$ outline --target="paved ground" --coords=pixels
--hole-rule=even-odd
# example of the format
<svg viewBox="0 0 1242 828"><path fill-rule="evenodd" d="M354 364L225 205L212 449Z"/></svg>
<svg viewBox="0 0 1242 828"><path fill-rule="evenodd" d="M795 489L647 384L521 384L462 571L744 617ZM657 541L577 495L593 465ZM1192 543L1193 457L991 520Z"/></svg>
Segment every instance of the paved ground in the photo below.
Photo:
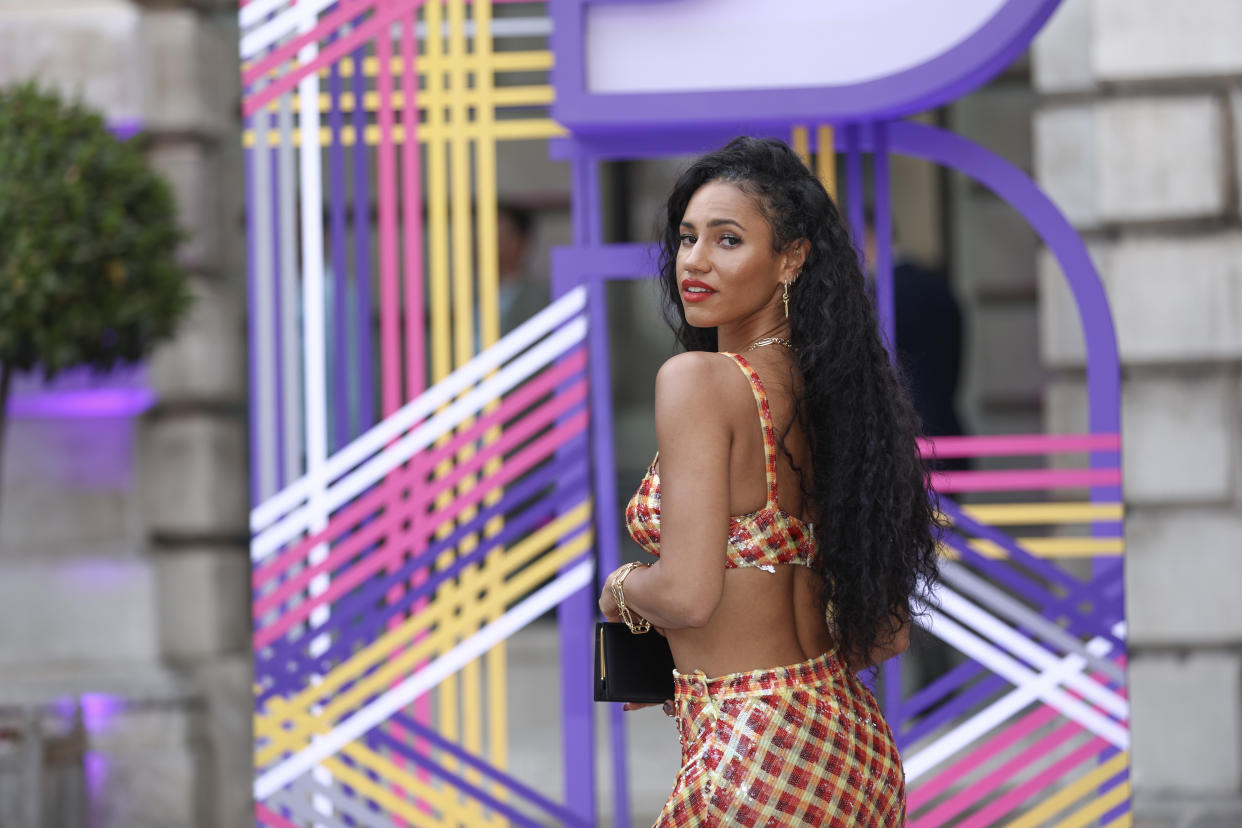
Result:
<svg viewBox="0 0 1242 828"><path fill-rule="evenodd" d="M553 800L564 801L563 761L561 739L558 636L553 622L540 620L525 629L509 640L508 653L510 744L510 773ZM650 827L671 789L679 758L678 738L673 721L656 707L626 713L631 789L630 803L633 826ZM612 826L612 770L605 705L596 705L597 760L596 764L597 794L600 809L599 826Z"/></svg>

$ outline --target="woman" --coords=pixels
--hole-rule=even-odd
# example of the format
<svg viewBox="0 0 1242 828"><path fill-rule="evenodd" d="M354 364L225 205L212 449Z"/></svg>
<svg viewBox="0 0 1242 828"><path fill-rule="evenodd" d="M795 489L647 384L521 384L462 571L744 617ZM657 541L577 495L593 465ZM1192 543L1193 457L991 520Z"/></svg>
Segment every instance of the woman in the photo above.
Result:
<svg viewBox="0 0 1242 828"><path fill-rule="evenodd" d="M741 138L697 161L680 177L667 203L659 273L683 352L664 363L656 378L657 456L625 514L633 538L659 559L653 564L628 564L608 575L599 603L604 617L653 625L667 637L676 663L674 710L681 739L682 767L656 825L770 825L897 826L904 823L904 775L891 732L856 672L906 649L911 599L936 581L935 512L916 447L914 418L891 368L848 231L828 193L791 150L780 141Z"/></svg>

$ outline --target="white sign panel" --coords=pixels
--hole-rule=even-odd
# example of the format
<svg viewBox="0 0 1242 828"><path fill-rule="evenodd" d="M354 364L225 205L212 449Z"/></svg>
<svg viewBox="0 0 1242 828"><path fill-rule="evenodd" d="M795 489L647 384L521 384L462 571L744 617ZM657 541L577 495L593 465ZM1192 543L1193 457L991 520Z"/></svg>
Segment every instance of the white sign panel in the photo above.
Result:
<svg viewBox="0 0 1242 828"><path fill-rule="evenodd" d="M586 7L586 81L590 93L678 92L840 86L882 78L919 65L953 48L981 28L1008 0L700 0L649 0L636 3L593 3Z"/></svg>

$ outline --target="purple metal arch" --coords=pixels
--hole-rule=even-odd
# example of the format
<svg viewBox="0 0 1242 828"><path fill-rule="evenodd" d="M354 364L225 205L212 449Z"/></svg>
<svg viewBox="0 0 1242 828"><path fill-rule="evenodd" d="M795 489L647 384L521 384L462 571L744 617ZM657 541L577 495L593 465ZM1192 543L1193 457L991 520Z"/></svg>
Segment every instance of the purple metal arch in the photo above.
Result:
<svg viewBox="0 0 1242 828"><path fill-rule="evenodd" d="M991 151L959 135L926 125L906 121L890 123L888 131L891 151L949 166L975 179L1020 212L1057 259L1075 300L1085 340L1088 399L1088 428L1091 433L1120 434L1120 370L1115 328L1104 288L1084 242L1058 208L1024 171ZM1119 451L1099 451L1089 454L1092 468L1116 468L1121 464ZM1092 498L1115 501L1121 498L1120 487L1093 487ZM875 144L864 137L864 149L875 150Z"/></svg>
<svg viewBox="0 0 1242 828"><path fill-rule="evenodd" d="M896 118L932 108L963 95L985 83L1022 53L1061 0L1009 0L990 20L950 50L919 65L878 79L843 86L680 93L591 94L585 87L585 15L587 5L611 3L649 4L666 0L565 0L549 4L554 27L550 40L555 57L552 79L557 92L552 116L578 134L606 129L643 130L744 123L787 125L796 121L881 120Z"/></svg>
<svg viewBox="0 0 1242 828"><path fill-rule="evenodd" d="M1025 172L991 151L963 137L928 125L902 121L886 124L889 151L955 168L991 190L1021 213L1058 260L1076 302L1086 339L1089 418L1089 429L1093 433L1118 433L1120 428L1120 372L1115 330L1105 291L1083 241L1057 207ZM702 130L682 130L675 133L628 135L620 133L583 135L552 141L551 157L561 160L592 158L596 160L638 159L712 150L738 134L737 129L715 126ZM582 245L560 251L558 262L582 268L588 282L592 274L612 273L615 277L627 272L618 268L601 266L601 259L577 255ZM833 133L836 151L846 153L848 158L852 135L857 131L858 148L865 153L877 150L873 129L862 129L854 124ZM639 262L634 245L588 245L590 257L601 257L618 265ZM1119 462L1118 452L1093 452L1093 467L1114 467ZM751 134L787 138L788 123L781 129L765 129ZM846 206L852 225L861 220L861 201L853 208ZM1120 497L1116 487L1105 487L1112 497Z"/></svg>

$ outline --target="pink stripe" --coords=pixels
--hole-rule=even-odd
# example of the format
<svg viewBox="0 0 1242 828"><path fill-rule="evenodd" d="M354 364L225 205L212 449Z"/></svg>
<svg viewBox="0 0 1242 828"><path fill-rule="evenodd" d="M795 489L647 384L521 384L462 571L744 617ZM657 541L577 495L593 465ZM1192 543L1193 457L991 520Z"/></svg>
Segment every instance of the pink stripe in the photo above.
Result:
<svg viewBox="0 0 1242 828"><path fill-rule="evenodd" d="M415 18L411 16L404 20L401 48L404 68L402 76L404 141L402 145L404 233L405 254L404 273L406 369L406 399L415 399L425 388L425 352L424 333L422 208L421 197L422 187L419 151L421 143L417 140L418 114L418 79L416 61Z"/></svg>
<svg viewBox="0 0 1242 828"><path fill-rule="evenodd" d="M580 380L569 392L554 399L504 433L502 437L468 460L454 468L450 474L436 480L432 486L418 487L414 494L397 509L390 507L385 516L391 513L399 514L403 523L407 514L418 511L469 474L478 470L494 458L502 456L509 450L527 439L574 405L585 399L586 383ZM253 615L256 619L277 607L291 595L304 587L314 576L324 572L330 572L341 562L349 559L379 537L373 523L344 540L323 560L300 571L294 576L284 581L275 589L256 599L253 606ZM410 476L393 474L383 485L383 489L391 498L393 490L405 488L411 481Z"/></svg>
<svg viewBox="0 0 1242 828"><path fill-rule="evenodd" d="M390 37L382 36L376 40L376 54L380 68L377 78L377 89L380 100L377 115L380 137L377 155L380 300L380 340L382 387L381 396L383 413L386 417L398 409L402 403L401 384L401 353L398 315L400 306L398 279L398 245L396 151L393 139L394 114L392 108L392 73L387 69L391 66L392 46Z"/></svg>
<svg viewBox="0 0 1242 828"><path fill-rule="evenodd" d="M262 803L256 803L255 808L256 818L264 824L273 828L300 828L298 826L272 810Z"/></svg>
<svg viewBox="0 0 1242 828"><path fill-rule="evenodd" d="M927 782L918 784L908 795L908 808L911 814L923 808L968 774L974 772L977 768L1031 733L1053 721L1058 715L1055 709L1041 705L1038 709L1022 718L978 748L971 751L960 761L950 766Z"/></svg>
<svg viewBox="0 0 1242 828"><path fill-rule="evenodd" d="M350 29L348 34L321 49L314 61L301 65L282 76L277 76L273 83L248 95L244 94L242 106L243 116L249 117L269 102L293 88L306 74L319 70L374 38L377 34L410 9L407 3L392 3L387 10L376 13L364 23ZM376 0L355 0L356 4L322 17L315 29L298 37L268 54L263 60L252 65L242 73L243 90L294 56L305 44L345 29L344 23L358 16L371 6L376 5ZM523 2L526 0L503 0L503 2Z"/></svg>
<svg viewBox="0 0 1242 828"><path fill-rule="evenodd" d="M579 348L561 362L554 365L539 378L528 382L506 398L500 408L477 421L470 429L460 434L447 445L425 453L424 467L434 466L441 458L449 456L467 442L480 436L488 429L506 420L552 390L566 378L581 371L586 363L586 350ZM375 490L352 502L336 513L326 529L305 538L253 573L251 586L257 590L295 563L300 563L314 546L335 540L338 534L348 530L386 504L385 490Z"/></svg>
<svg viewBox="0 0 1242 828"><path fill-rule="evenodd" d="M933 828L941 825L964 810L983 801L1002 785L1011 781L1043 757L1051 753L1073 737L1083 732L1083 728L1075 722L1067 722L1058 727L1035 744L1025 747L1003 765L964 789L920 819L920 828Z"/></svg>
<svg viewBox="0 0 1242 828"><path fill-rule="evenodd" d="M1092 739L1074 752L1054 763L1042 772L1024 783L1014 788L957 824L956 828L987 828L1003 817L1011 815L1024 802L1032 796L1054 785L1070 772L1083 763L1096 759L1102 751L1113 747L1104 740L1097 737Z"/></svg>
<svg viewBox="0 0 1242 828"><path fill-rule="evenodd" d="M321 17L313 28L280 45L242 71L242 86L249 85L262 78L285 62L294 59L301 49L344 28L350 21L377 4L377 0L353 0L353 2L341 4L332 12ZM291 81L294 86L310 69L311 63L294 70L296 77L292 74L280 78L280 82ZM367 25L375 24L376 18L372 17ZM320 58L327 52L320 52ZM362 31L362 27L354 31Z"/></svg>
<svg viewBox="0 0 1242 828"><path fill-rule="evenodd" d="M982 491L1022 491L1099 486L1114 486L1122 484L1122 477L1120 469L1110 468L1106 469L1056 469L938 472L932 474L933 488L943 493Z"/></svg>
<svg viewBox="0 0 1242 828"><path fill-rule="evenodd" d="M1028 434L1014 435L919 438L919 448L925 456L932 452L938 458L987 456L1020 455L1036 455L1073 452L1114 451L1121 449L1120 435L1116 434Z"/></svg>
<svg viewBox="0 0 1242 828"><path fill-rule="evenodd" d="M473 489L461 495L442 511L431 515L431 522L439 524L452 519L463 510L476 504L491 492L509 483L587 427L587 414L581 412L519 452L497 473L483 479ZM357 565L334 578L327 590L299 604L268 626L256 631L253 638L254 648L261 648L285 633L290 627L304 619L318 606L333 601L341 594L351 589L375 571L406 551L405 547L395 543L391 549L384 548L370 554ZM397 510L391 510L374 523L379 525L377 535L389 531L404 519ZM361 551L367 543L351 543L356 536L352 536L337 548L344 550L346 545L357 548L340 557L347 557Z"/></svg>
<svg viewBox="0 0 1242 828"><path fill-rule="evenodd" d="M314 60L298 66L252 94L243 98L243 115L248 118L271 101L295 87L303 77L337 61L341 57L367 43L399 17L403 9L398 6L374 14L364 23L350 30L349 34L322 48ZM321 25L304 37L308 38L335 31L337 26ZM244 75L257 74L260 79L264 73L255 71L259 68L255 66ZM349 15L357 16L362 10L350 10ZM255 81L244 81L248 86Z"/></svg>

